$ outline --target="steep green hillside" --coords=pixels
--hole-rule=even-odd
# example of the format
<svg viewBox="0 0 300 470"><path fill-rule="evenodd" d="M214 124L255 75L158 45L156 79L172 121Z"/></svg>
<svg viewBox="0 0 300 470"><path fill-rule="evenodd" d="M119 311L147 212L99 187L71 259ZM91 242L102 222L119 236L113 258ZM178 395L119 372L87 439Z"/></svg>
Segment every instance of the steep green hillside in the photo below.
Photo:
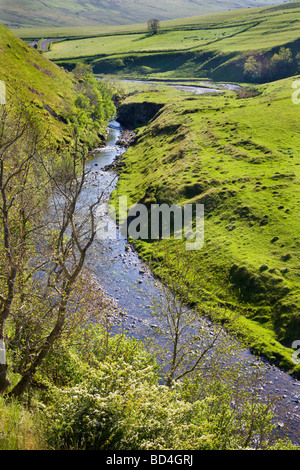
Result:
<svg viewBox="0 0 300 470"><path fill-rule="evenodd" d="M147 29L137 29L133 27L132 31L104 32L95 37L71 39L52 43L50 51L46 52L46 57L70 68L79 60L83 60L92 65L95 72L102 75L109 74L131 77L156 78L209 78L225 81L266 81L281 78L296 73L299 68L299 42L300 2L294 2L266 8L241 10L161 24L160 33L153 35L147 34ZM290 50L291 57L286 57L286 63L280 64L271 58L279 52L281 47ZM279 70L283 75L278 75Z"/></svg>
<svg viewBox="0 0 300 470"><path fill-rule="evenodd" d="M201 0L166 0L162 2L155 0L148 0L141 2L134 0L117 1L113 0L87 0L83 1L75 0L47 0L43 1L31 0L15 0L11 3L7 0L0 0L0 21L10 27L43 26L80 26L117 25L145 22L154 16L162 20L185 17L238 8L268 5L279 2L268 0L244 0L240 1L228 0L205 2Z"/></svg>
<svg viewBox="0 0 300 470"><path fill-rule="evenodd" d="M6 84L6 100L10 110L18 114L20 106L27 109L36 116L48 135L58 147L61 147L73 137L75 127L80 134L80 138L90 147L99 145L103 138L109 118L116 112L112 100L112 94L106 85L97 81L91 74L85 78L68 72L45 58L37 51L12 34L6 27L0 25L0 80Z"/></svg>
<svg viewBox="0 0 300 470"><path fill-rule="evenodd" d="M75 110L74 103L76 95L74 87L75 81L73 75L67 72L43 57L39 53L28 46L21 40L17 38L4 26L0 26L0 78L6 85L6 98L7 104L14 108L21 104L29 106L32 112L36 113L47 128L51 128L51 133L59 142L67 135L69 131L64 121L63 116Z"/></svg>
<svg viewBox="0 0 300 470"><path fill-rule="evenodd" d="M233 325L257 352L268 356L270 360L293 369L291 343L300 337L299 297L300 293L299 253L300 239L299 205L300 197L299 187L300 171L299 106L292 102L292 78L238 93L228 92L221 95L193 95L172 90L143 94L129 99L122 105L121 116L134 115L126 105L132 102L137 112L142 102L159 103L162 108L148 126L139 128L136 142L125 154L117 190L113 199L116 204L118 195L128 195L130 203L161 203L174 204L196 203L205 205L205 243L202 250L194 252L186 251L184 241L136 242L143 256L155 255L158 262L155 270L164 279L166 268L176 276L178 268L176 249L183 264L192 266L193 275L188 286L188 298L202 310ZM172 253L167 261L163 256L166 251Z"/></svg>

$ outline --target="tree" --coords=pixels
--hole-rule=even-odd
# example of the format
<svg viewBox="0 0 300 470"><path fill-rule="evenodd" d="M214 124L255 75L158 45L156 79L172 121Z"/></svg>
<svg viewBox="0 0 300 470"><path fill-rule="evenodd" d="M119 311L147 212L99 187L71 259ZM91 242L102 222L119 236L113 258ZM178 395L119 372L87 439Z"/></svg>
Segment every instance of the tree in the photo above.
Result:
<svg viewBox="0 0 300 470"><path fill-rule="evenodd" d="M217 345L221 330L218 328L214 331L208 327L208 323L200 320L196 312L186 306L181 295L174 295L166 288L162 285L160 299L156 298L152 306L152 313L159 323L156 329L156 337L154 341L159 357L162 361L164 370L166 385L170 387L175 383L183 379L189 375L202 369L209 354Z"/></svg>
<svg viewBox="0 0 300 470"><path fill-rule="evenodd" d="M158 19L153 18L148 21L148 29L149 33L153 35L157 34L160 28L160 23Z"/></svg>
<svg viewBox="0 0 300 470"><path fill-rule="evenodd" d="M93 73L92 65L91 67L90 65L80 62L78 62L73 70L73 73L76 79L81 80L83 80L86 75L89 74Z"/></svg>
<svg viewBox="0 0 300 470"><path fill-rule="evenodd" d="M74 125L77 131L77 136L80 137L89 142L91 146L97 146L97 137L99 133L103 132L107 122L115 115L116 110L112 100L113 96L112 87L102 80L97 80L91 73L86 72L83 78L77 83L75 88L77 95L75 102L77 109L76 115L72 117Z"/></svg>
<svg viewBox="0 0 300 470"><path fill-rule="evenodd" d="M250 56L246 61L244 67L244 73L245 77L251 81L253 81L257 82L261 80L263 73L263 67L262 63L253 56Z"/></svg>
<svg viewBox="0 0 300 470"><path fill-rule="evenodd" d="M292 51L287 48L281 47L278 52L274 54L269 58L265 55L257 51L250 55L245 62L243 71L245 78L251 82L259 82L276 80L290 75L297 70L297 59L293 57Z"/></svg>
<svg viewBox="0 0 300 470"><path fill-rule="evenodd" d="M295 63L297 68L296 70L298 74L300 71L300 55L299 51L296 55L295 59Z"/></svg>
<svg viewBox="0 0 300 470"><path fill-rule="evenodd" d="M43 138L35 126L34 119L28 114L26 109L19 113L19 117L12 117L7 106L1 110L0 142L0 251L1 255L0 268L0 338L5 351L5 334L7 321L13 313L18 295L18 288L24 279L26 265L32 254L32 241L35 229L39 224L40 205L35 205L37 189L33 184L33 162ZM0 367L0 393L4 393L9 385L7 373L7 364L2 363Z"/></svg>
<svg viewBox="0 0 300 470"><path fill-rule="evenodd" d="M26 111L17 118L9 115L7 108L2 111L0 134L0 249L1 257L0 296L0 339L7 347L14 372L20 375L20 379L9 393L12 396L20 396L32 381L36 372L55 343L62 335L71 322L77 319L76 314L81 308L84 296L81 288L86 257L96 235L95 212L102 195L84 204L83 190L86 177L86 152L75 139L67 152L63 156L51 151L50 144L37 128L34 120ZM0 393L4 393L9 385L7 370L9 364L0 364Z"/></svg>
<svg viewBox="0 0 300 470"><path fill-rule="evenodd" d="M219 358L228 356L233 349L237 349L236 345L230 343L224 335L221 327L217 325L215 327L206 319L200 317L197 310L188 306L187 297L188 286L197 284L192 270L193 262L192 257L198 255L190 254L189 263L182 259L180 252L175 251L175 255L166 250L162 264L168 266L173 255L175 260L175 273L165 274L164 283L159 286L161 293L152 300L152 313L158 322L153 337L149 343L151 350L158 356L163 368L166 385L171 386L175 383L201 371L205 373L209 370L209 374L213 374Z"/></svg>
<svg viewBox="0 0 300 470"><path fill-rule="evenodd" d="M289 75L293 66L293 56L291 50L287 48L281 47L278 53L276 53L272 56L270 60L269 69L270 75L272 80L283 78Z"/></svg>
<svg viewBox="0 0 300 470"><path fill-rule="evenodd" d="M44 322L43 329L43 338L37 329L38 342L32 333L25 343L30 345L30 355L24 353L18 372L23 376L10 393L14 396L21 395L33 379L34 375L55 343L61 336L68 323L68 317L72 314L76 315L77 306L76 295L77 295L79 303L83 301L80 283L88 251L95 239L96 234L95 211L102 197L102 194L93 201L83 205L82 195L86 176L86 152L77 148L76 141L74 151L70 156L67 165L67 170L62 177L56 173L56 164L41 159L39 163L46 173L51 190L51 202L54 210L50 212L47 225L44 229L43 235L46 243L37 254L40 261L38 274L42 279L38 282L39 290L42 295L39 307L43 313ZM42 326L40 320L37 325ZM29 359L24 361L24 356ZM35 312L37 317L39 312Z"/></svg>

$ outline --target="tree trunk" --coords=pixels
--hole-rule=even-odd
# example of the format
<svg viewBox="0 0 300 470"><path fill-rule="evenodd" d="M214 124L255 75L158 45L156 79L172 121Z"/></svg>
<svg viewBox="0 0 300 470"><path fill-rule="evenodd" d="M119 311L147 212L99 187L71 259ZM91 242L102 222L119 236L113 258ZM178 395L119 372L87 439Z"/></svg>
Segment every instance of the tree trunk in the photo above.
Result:
<svg viewBox="0 0 300 470"><path fill-rule="evenodd" d="M53 329L45 341L45 342L39 353L32 363L29 369L26 371L21 379L9 394L10 396L17 397L21 396L30 384L34 375L36 371L40 366L52 347L54 343L60 336L63 329L65 318L65 314L68 302L71 292L72 285L69 281L65 287L64 296L58 312L58 318L56 323Z"/></svg>
<svg viewBox="0 0 300 470"><path fill-rule="evenodd" d="M0 364L0 394L4 394L4 393L10 384L10 382L7 376L7 368L8 368L7 364Z"/></svg>
<svg viewBox="0 0 300 470"><path fill-rule="evenodd" d="M22 378L13 389L9 394L9 396L18 397L20 397L24 392L30 384L32 379L32 375L30 371L25 374L24 374Z"/></svg>
<svg viewBox="0 0 300 470"><path fill-rule="evenodd" d="M4 322L1 322L0 329L0 395L4 393L10 384L7 374L8 365L6 363L6 351L3 332L4 330Z"/></svg>

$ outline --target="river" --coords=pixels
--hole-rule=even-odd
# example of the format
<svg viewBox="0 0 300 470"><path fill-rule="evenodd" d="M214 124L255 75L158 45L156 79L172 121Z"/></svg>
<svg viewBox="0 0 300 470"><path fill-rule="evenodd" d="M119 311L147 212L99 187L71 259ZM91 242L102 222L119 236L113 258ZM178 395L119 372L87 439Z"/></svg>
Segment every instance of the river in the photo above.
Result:
<svg viewBox="0 0 300 470"><path fill-rule="evenodd" d="M178 90L195 94L215 93L219 93L225 90L230 91L237 91L241 89L241 86L235 84L229 83L216 83L209 81L205 82L205 81L186 80L171 80L167 81L163 79L151 80L125 79L117 80L116 78L117 83L119 81L125 83L141 84L149 86L169 86ZM98 81L103 79L98 77ZM190 84L183 84L187 82Z"/></svg>
<svg viewBox="0 0 300 470"><path fill-rule="evenodd" d="M105 240L97 239L91 250L89 257L89 263L96 277L107 293L117 304L124 313L119 320L119 326L128 334L142 340L152 331L157 321L152 314L151 305L152 299L160 293L159 284L146 265L139 257L137 253L128 243L126 239L116 239L112 237ZM261 387L262 391L279 398L276 415L276 421L278 428L296 444L300 445L300 382L290 376L276 367L260 361L265 370L265 380ZM104 169L126 150L117 145L122 129L118 121L112 121L109 126L109 132L105 148L94 150L93 157L88 164L89 173L85 190L85 196L88 200L92 200L104 190L108 202L111 193L117 184L117 176L113 171ZM239 358L245 365L245 370L252 368L250 364L259 361L253 357L249 351L241 351ZM104 202L101 207L101 223L114 228Z"/></svg>

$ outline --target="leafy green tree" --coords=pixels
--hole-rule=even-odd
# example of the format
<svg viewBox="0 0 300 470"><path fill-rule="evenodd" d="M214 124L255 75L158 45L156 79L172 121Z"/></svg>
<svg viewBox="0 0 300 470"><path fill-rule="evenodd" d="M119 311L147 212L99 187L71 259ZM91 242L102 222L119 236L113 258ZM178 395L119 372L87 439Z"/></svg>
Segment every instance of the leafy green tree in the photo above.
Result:
<svg viewBox="0 0 300 470"><path fill-rule="evenodd" d="M254 56L250 56L246 61L244 67L244 77L250 81L259 82L261 79L263 75L263 66L261 62L256 58Z"/></svg>
<svg viewBox="0 0 300 470"><path fill-rule="evenodd" d="M292 51L287 48L281 47L278 53L276 53L271 57L269 67L269 71L270 75L273 80L281 78L288 76L292 69L293 65L293 58Z"/></svg>
<svg viewBox="0 0 300 470"><path fill-rule="evenodd" d="M93 71L91 66L82 62L78 62L73 70L73 73L77 80L83 80L84 78L87 74L91 74Z"/></svg>
<svg viewBox="0 0 300 470"><path fill-rule="evenodd" d="M160 27L160 23L158 19L154 18L152 19L150 19L147 24L148 28L148 32L153 35L158 34Z"/></svg>
<svg viewBox="0 0 300 470"><path fill-rule="evenodd" d="M299 73L300 71L300 54L299 52L296 54L295 61L297 69L297 73Z"/></svg>
<svg viewBox="0 0 300 470"><path fill-rule="evenodd" d="M77 108L77 113L70 118L74 129L78 138L84 138L84 140L89 141L92 146L96 146L98 141L98 134L102 135L106 127L107 123L116 113L116 109L113 100L114 89L103 81L96 79L95 76L83 67L85 72L81 80L76 84L77 97L75 104Z"/></svg>

